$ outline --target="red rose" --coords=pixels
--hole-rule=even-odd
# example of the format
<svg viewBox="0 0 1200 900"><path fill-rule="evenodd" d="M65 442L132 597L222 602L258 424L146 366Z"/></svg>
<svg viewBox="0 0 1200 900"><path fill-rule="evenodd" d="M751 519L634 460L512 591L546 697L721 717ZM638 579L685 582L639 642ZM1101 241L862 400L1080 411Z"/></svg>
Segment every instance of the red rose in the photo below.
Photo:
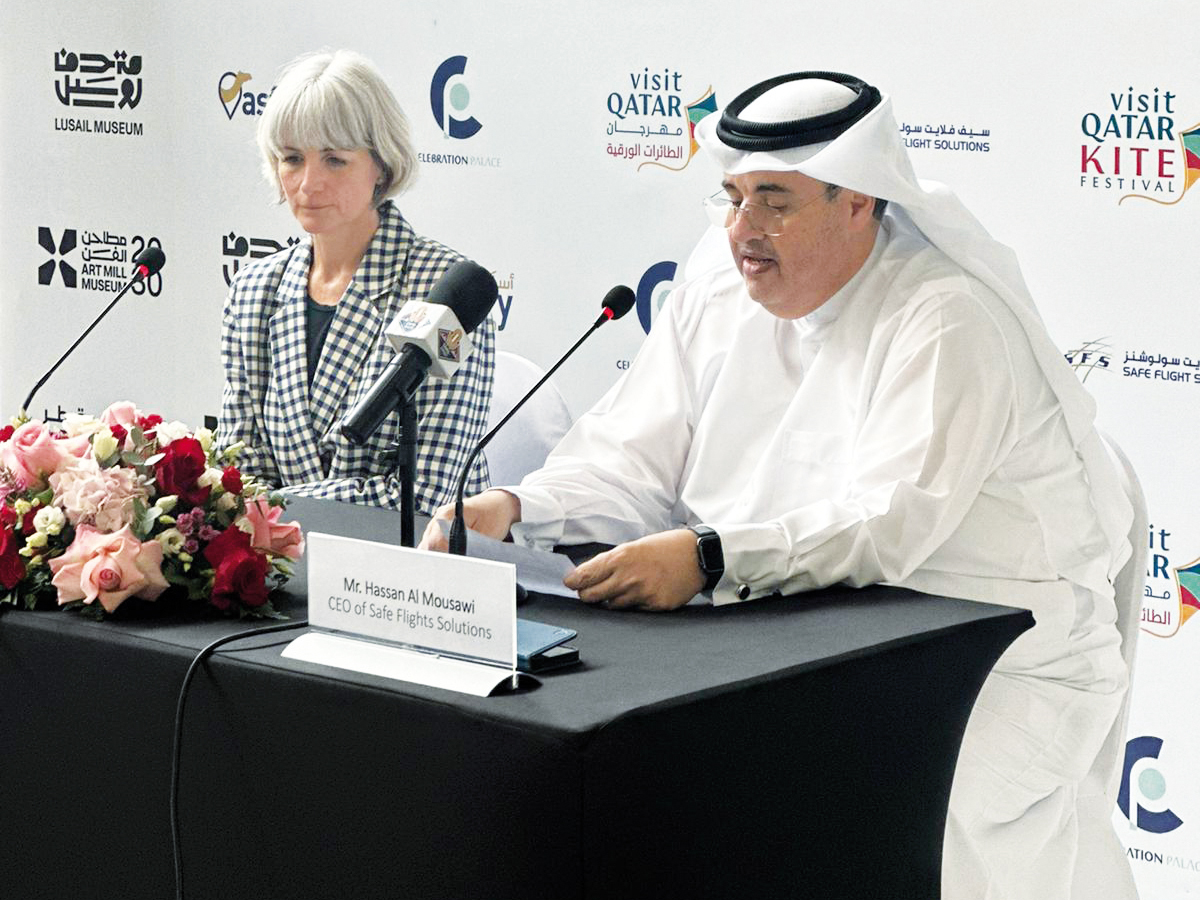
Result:
<svg viewBox="0 0 1200 900"><path fill-rule="evenodd" d="M156 478L160 494L172 494L177 496L181 502L193 506L201 506L207 501L211 488L198 486L197 480L206 468L206 457L200 442L194 438L184 437L171 442L165 450L162 458L155 464Z"/></svg>
<svg viewBox="0 0 1200 900"><path fill-rule="evenodd" d="M9 590L15 587L25 576L25 562L18 552L18 542L13 531L5 525L0 527L0 585Z"/></svg>
<svg viewBox="0 0 1200 900"><path fill-rule="evenodd" d="M143 416L137 418L137 424L142 430L147 439L153 439L153 429L159 424L163 422L162 416L155 414L151 414Z"/></svg>
<svg viewBox="0 0 1200 900"><path fill-rule="evenodd" d="M250 536L236 527L230 527L208 544L203 553L204 557L213 565L215 569L211 603L219 609L225 610L239 600L243 606L260 607L268 600L266 579L269 564L266 558L251 547Z"/></svg>
<svg viewBox="0 0 1200 900"><path fill-rule="evenodd" d="M119 448L123 448L128 434L127 430L122 426L118 424L111 424L109 427L110 431L117 443Z"/></svg>
<svg viewBox="0 0 1200 900"><path fill-rule="evenodd" d="M41 507L33 507L27 511L21 520L20 527L23 534L26 537L34 533L35 529L34 520Z"/></svg>
<svg viewBox="0 0 1200 900"><path fill-rule="evenodd" d="M237 468L233 466L229 466L224 469L221 480L222 486L227 493L240 495L243 489L243 484L241 474Z"/></svg>
<svg viewBox="0 0 1200 900"><path fill-rule="evenodd" d="M7 425L0 429L0 443L8 441L12 436L15 430L12 425Z"/></svg>

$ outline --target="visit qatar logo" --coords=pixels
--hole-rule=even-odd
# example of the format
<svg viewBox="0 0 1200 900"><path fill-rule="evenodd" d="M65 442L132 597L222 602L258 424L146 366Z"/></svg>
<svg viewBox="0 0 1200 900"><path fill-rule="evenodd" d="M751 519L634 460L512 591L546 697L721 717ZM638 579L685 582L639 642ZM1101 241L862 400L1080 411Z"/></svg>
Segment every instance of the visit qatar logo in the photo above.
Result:
<svg viewBox="0 0 1200 900"><path fill-rule="evenodd" d="M628 82L620 78L606 97L606 153L622 164L633 164L638 171L647 166L673 171L682 171L700 149L695 137L695 125L718 108L716 96L710 84L691 102L686 102L690 91L683 73L668 67L652 70L650 66L627 73Z"/></svg>
<svg viewBox="0 0 1200 900"><path fill-rule="evenodd" d="M1103 101L1081 115L1080 184L1082 188L1110 193L1121 203L1127 200L1149 201L1163 205L1176 205L1200 176L1200 122L1188 125L1191 119L1182 119L1178 93L1156 85L1143 90L1131 85L1107 93Z"/></svg>

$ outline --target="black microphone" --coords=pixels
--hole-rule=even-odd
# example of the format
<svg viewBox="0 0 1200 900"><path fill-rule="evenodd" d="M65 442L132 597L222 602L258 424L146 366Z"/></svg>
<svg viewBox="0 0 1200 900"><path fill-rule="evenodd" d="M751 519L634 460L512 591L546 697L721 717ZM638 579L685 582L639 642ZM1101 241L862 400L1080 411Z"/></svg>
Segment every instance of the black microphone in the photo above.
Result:
<svg viewBox="0 0 1200 900"><path fill-rule="evenodd" d="M460 260L452 265L428 293L426 301L407 301L384 332L397 354L370 389L343 418L340 427L341 433L356 446L363 446L378 429L386 417L402 403L410 401L428 373L441 378L450 378L471 354L472 346L467 337L487 316L498 295L498 286L490 273L472 261Z"/></svg>
<svg viewBox="0 0 1200 900"><path fill-rule="evenodd" d="M137 283L157 273L165 263L165 256L161 248L154 246L147 246L132 259L136 270L129 281L122 287L109 304L91 324L34 386L22 405L21 412L22 417L28 416L29 406L35 394L49 379L58 368L126 293Z"/></svg>
<svg viewBox="0 0 1200 900"><path fill-rule="evenodd" d="M455 513L448 540L450 554L466 555L467 531L464 520L463 504L466 481L473 464L478 455L499 431L577 349L586 340L605 322L621 318L632 308L636 301L634 291L627 286L619 285L607 292L602 302L602 312L590 328L574 344L479 442L470 455L461 471L456 490Z"/></svg>

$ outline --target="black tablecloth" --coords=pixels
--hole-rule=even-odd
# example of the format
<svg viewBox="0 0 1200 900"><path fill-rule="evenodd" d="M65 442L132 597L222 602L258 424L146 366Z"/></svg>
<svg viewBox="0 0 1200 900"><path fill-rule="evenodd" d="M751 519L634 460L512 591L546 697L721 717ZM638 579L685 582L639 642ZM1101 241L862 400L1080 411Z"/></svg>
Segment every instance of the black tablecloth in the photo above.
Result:
<svg viewBox="0 0 1200 900"><path fill-rule="evenodd" d="M536 595L519 615L577 629L583 665L543 676L540 688L485 699L282 659L279 652L296 633L248 639L221 650L200 670L189 696L182 749L180 803L188 898L373 898L936 897L942 832L954 760L971 704L995 658L1033 620L1027 612L885 588L842 589L726 607L690 606L671 614L608 611ZM0 618L0 829L0 895L18 897L170 898L174 884L168 815L171 739L177 690L196 649L253 624L183 615L98 623L73 614L11 612ZM309 500L291 508L308 528L399 542L395 515ZM301 576L280 604L292 617L305 615Z"/></svg>

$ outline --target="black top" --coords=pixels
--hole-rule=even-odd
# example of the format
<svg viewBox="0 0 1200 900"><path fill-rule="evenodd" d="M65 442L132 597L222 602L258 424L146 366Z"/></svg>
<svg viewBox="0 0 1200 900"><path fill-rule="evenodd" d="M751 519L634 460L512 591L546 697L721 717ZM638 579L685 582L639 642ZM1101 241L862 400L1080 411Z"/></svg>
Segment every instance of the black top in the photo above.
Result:
<svg viewBox="0 0 1200 900"><path fill-rule="evenodd" d="M308 384L311 386L320 358L321 353L330 325L337 311L337 306L321 304L306 293L306 331Z"/></svg>

